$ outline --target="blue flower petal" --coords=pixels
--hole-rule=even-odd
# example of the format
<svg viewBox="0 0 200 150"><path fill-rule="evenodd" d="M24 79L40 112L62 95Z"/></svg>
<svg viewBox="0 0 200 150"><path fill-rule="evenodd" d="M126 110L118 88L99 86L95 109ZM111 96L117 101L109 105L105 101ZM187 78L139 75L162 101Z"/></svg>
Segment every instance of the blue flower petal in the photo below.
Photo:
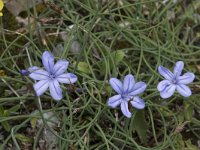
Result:
<svg viewBox="0 0 200 150"><path fill-rule="evenodd" d="M49 85L50 93L53 99L56 100L61 100L62 98L62 90L60 86L58 81L56 79L51 81L50 81Z"/></svg>
<svg viewBox="0 0 200 150"><path fill-rule="evenodd" d="M69 73L65 73L67 74L62 74L56 77L57 81L61 83L72 84L76 82L77 80L77 76L75 74Z"/></svg>
<svg viewBox="0 0 200 150"><path fill-rule="evenodd" d="M169 80L164 80L160 82L159 83L157 87L158 91L163 91L166 87L167 86L171 84Z"/></svg>
<svg viewBox="0 0 200 150"><path fill-rule="evenodd" d="M134 85L134 89L133 87L131 94L130 92L128 95L133 96L143 93L145 90L147 85L145 84L147 83L142 82L138 82Z"/></svg>
<svg viewBox="0 0 200 150"><path fill-rule="evenodd" d="M42 80L38 82L33 85L35 91L37 96L41 96L47 89L49 85L49 81L47 80Z"/></svg>
<svg viewBox="0 0 200 150"><path fill-rule="evenodd" d="M145 106L145 102L143 101L144 100L139 97L139 96L135 96L132 101L129 102L133 105L132 106L138 109L143 109Z"/></svg>
<svg viewBox="0 0 200 150"><path fill-rule="evenodd" d="M188 72L184 74L182 75L184 76L179 76L178 79L178 83L181 84L188 84L192 82L193 82L194 78L195 80L195 75L192 73Z"/></svg>
<svg viewBox="0 0 200 150"><path fill-rule="evenodd" d="M177 85L177 89L176 87L177 90L180 94L181 95L185 97L189 97L192 93L189 87L183 84L181 84Z"/></svg>
<svg viewBox="0 0 200 150"><path fill-rule="evenodd" d="M160 74L168 80L171 80L169 81L173 80L174 76L174 75L171 71L166 68L162 66L159 66L158 70Z"/></svg>
<svg viewBox="0 0 200 150"><path fill-rule="evenodd" d="M28 70L30 73L34 72L35 71L40 69L40 68L36 66L31 66L33 67L29 67Z"/></svg>
<svg viewBox="0 0 200 150"><path fill-rule="evenodd" d="M117 107L121 102L122 100L121 95L117 95L110 97L107 103L108 105L109 106L113 108Z"/></svg>
<svg viewBox="0 0 200 150"><path fill-rule="evenodd" d="M33 71L30 75L29 73L29 77L35 80L48 80L49 78L49 73L46 71L41 69L39 70Z"/></svg>
<svg viewBox="0 0 200 150"><path fill-rule="evenodd" d="M126 75L124 79L123 86L123 91L124 93L128 93L131 92L132 88L133 89L135 83L134 78L134 76L130 74L128 75Z"/></svg>
<svg viewBox="0 0 200 150"><path fill-rule="evenodd" d="M68 67L69 62L65 60L61 60L57 61L58 62L54 65L53 70L53 74L56 76L60 75L64 73Z"/></svg>
<svg viewBox="0 0 200 150"><path fill-rule="evenodd" d="M176 77L180 76L184 67L184 65L183 61L180 61L176 62L176 64L174 68L173 72Z"/></svg>
<svg viewBox="0 0 200 150"><path fill-rule="evenodd" d="M165 99L171 97L175 91L176 87L176 85L172 84L169 85L164 88L166 89L164 89L160 92L160 96Z"/></svg>
<svg viewBox="0 0 200 150"><path fill-rule="evenodd" d="M128 102L124 101L121 103L121 110L124 115L129 118L131 117L131 114L128 108Z"/></svg>
<svg viewBox="0 0 200 150"><path fill-rule="evenodd" d="M45 51L42 56L42 62L44 66L44 67L49 73L53 73L54 61L54 57L50 52L46 51Z"/></svg>
<svg viewBox="0 0 200 150"><path fill-rule="evenodd" d="M118 94L122 94L123 92L123 86L121 81L116 78L111 78L109 81L109 82L112 87Z"/></svg>

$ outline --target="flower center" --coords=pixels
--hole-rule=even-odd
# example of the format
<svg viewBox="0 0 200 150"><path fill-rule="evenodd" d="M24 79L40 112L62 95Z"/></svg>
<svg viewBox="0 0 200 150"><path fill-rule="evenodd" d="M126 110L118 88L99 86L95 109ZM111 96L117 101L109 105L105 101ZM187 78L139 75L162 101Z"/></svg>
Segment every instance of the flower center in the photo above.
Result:
<svg viewBox="0 0 200 150"><path fill-rule="evenodd" d="M172 81L173 84L177 84L177 79L175 77Z"/></svg>
<svg viewBox="0 0 200 150"><path fill-rule="evenodd" d="M51 74L49 76L50 79L54 79L55 77L55 75Z"/></svg>
<svg viewBox="0 0 200 150"><path fill-rule="evenodd" d="M124 101L128 101L133 97L128 95L129 94L122 94L121 96Z"/></svg>

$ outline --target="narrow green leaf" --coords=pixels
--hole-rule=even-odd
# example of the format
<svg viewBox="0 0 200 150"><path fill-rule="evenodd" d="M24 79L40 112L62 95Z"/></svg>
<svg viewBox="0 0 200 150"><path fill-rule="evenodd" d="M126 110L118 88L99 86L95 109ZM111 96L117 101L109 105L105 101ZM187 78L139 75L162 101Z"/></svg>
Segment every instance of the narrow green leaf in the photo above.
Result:
<svg viewBox="0 0 200 150"><path fill-rule="evenodd" d="M123 59L125 55L126 54L122 51L118 50L119 51L115 51L106 56L106 61L105 60L101 62L101 74L104 74L106 70L106 62L107 62L109 63L109 67L112 69L116 68Z"/></svg>
<svg viewBox="0 0 200 150"><path fill-rule="evenodd" d="M189 138L186 142L185 140L185 144L188 150L199 150L198 147L192 144L190 139Z"/></svg>
<svg viewBox="0 0 200 150"><path fill-rule="evenodd" d="M22 142L31 142L32 140L32 139L22 134L15 134L15 137Z"/></svg>
<svg viewBox="0 0 200 150"><path fill-rule="evenodd" d="M134 123L133 126L134 124L134 129L137 133L138 134L140 139L142 143L147 144L147 123L146 123L144 110L140 110L136 112L134 119Z"/></svg>
<svg viewBox="0 0 200 150"><path fill-rule="evenodd" d="M193 116L192 117L193 111L193 105L189 104L191 103L185 102L184 105L184 112L185 120L190 121L191 121Z"/></svg>
<svg viewBox="0 0 200 150"><path fill-rule="evenodd" d="M1 122L1 124L6 131L9 132L11 128L10 124L6 121L2 121L4 122Z"/></svg>
<svg viewBox="0 0 200 150"><path fill-rule="evenodd" d="M16 105L7 110L10 114L12 112L16 112L20 109L20 105Z"/></svg>

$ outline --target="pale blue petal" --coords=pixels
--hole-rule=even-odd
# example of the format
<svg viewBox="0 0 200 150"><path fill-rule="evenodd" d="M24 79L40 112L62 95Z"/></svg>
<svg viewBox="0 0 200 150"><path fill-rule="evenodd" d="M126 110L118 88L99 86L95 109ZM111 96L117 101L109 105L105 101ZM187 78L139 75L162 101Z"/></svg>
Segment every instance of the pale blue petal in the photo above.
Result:
<svg viewBox="0 0 200 150"><path fill-rule="evenodd" d="M173 72L176 77L180 76L184 67L184 65L183 61L180 61L176 62L176 64L174 68Z"/></svg>
<svg viewBox="0 0 200 150"><path fill-rule="evenodd" d="M123 92L123 86L121 81L116 78L111 78L109 81L109 82L112 87L118 94L122 94Z"/></svg>
<svg viewBox="0 0 200 150"><path fill-rule="evenodd" d="M188 84L192 82L193 82L194 78L195 80L195 75L192 73L188 72L184 74L182 75L184 76L179 76L178 79L178 83L181 84Z"/></svg>
<svg viewBox="0 0 200 150"><path fill-rule="evenodd" d="M160 92L160 96L165 99L170 97L174 94L176 87L176 85L172 84L169 85L164 88L166 89L164 89Z"/></svg>
<svg viewBox="0 0 200 150"><path fill-rule="evenodd" d="M121 103L121 110L124 115L129 118L131 117L131 114L128 108L128 102L124 101Z"/></svg>
<svg viewBox="0 0 200 150"><path fill-rule="evenodd" d="M132 106L138 109L143 109L145 106L145 102L143 101L144 100L139 97L139 96L135 96L132 101L129 102L133 105Z"/></svg>
<svg viewBox="0 0 200 150"><path fill-rule="evenodd" d="M41 69L39 70L33 71L30 75L29 73L29 77L35 80L48 80L49 78L49 73L46 71Z"/></svg>
<svg viewBox="0 0 200 150"><path fill-rule="evenodd" d="M176 88L178 92L179 93L181 93L179 94L185 97L189 97L192 93L189 87L183 84L181 84L177 85L177 88Z"/></svg>
<svg viewBox="0 0 200 150"><path fill-rule="evenodd" d="M121 102L122 100L121 95L117 95L110 97L107 103L108 105L109 106L113 108L117 107Z"/></svg>
<svg viewBox="0 0 200 150"><path fill-rule="evenodd" d="M131 94L130 92L128 95L133 96L140 94L144 92L147 86L146 83L142 82L138 82L134 85L134 89L133 87Z"/></svg>
<svg viewBox="0 0 200 150"><path fill-rule="evenodd" d="M56 100L61 100L62 98L62 90L60 86L58 81L56 80L52 80L51 82L50 80L49 89L50 89L50 93L53 99Z"/></svg>
<svg viewBox="0 0 200 150"><path fill-rule="evenodd" d="M42 62L44 66L44 67L49 73L53 73L54 61L54 57L50 52L46 51L45 51L42 56Z"/></svg>
<svg viewBox="0 0 200 150"><path fill-rule="evenodd" d="M125 93L129 93L133 88L135 83L134 78L134 76L130 74L128 75L126 75L124 79L123 86L123 92Z"/></svg>
<svg viewBox="0 0 200 150"><path fill-rule="evenodd" d="M161 91L165 89L166 87L167 86L171 84L169 80L164 80L160 82L159 83L157 87L158 91Z"/></svg>
<svg viewBox="0 0 200 150"><path fill-rule="evenodd" d="M78 78L77 77L75 74L69 73L64 73L66 74L62 74L56 77L57 81L61 83L72 84L76 82Z"/></svg>
<svg viewBox="0 0 200 150"><path fill-rule="evenodd" d="M42 80L38 82L33 85L35 91L37 96L41 96L47 89L49 86L49 81L47 80Z"/></svg>
<svg viewBox="0 0 200 150"><path fill-rule="evenodd" d="M61 60L57 61L58 62L54 65L53 70L53 74L56 76L60 75L64 73L68 67L69 62L65 60Z"/></svg>
<svg viewBox="0 0 200 150"><path fill-rule="evenodd" d="M29 67L28 70L30 73L34 72L35 71L40 69L40 68L36 66L31 66L33 67Z"/></svg>
<svg viewBox="0 0 200 150"><path fill-rule="evenodd" d="M162 66L159 66L158 70L161 75L168 80L170 80L170 81L174 79L174 76L171 71L166 68Z"/></svg>

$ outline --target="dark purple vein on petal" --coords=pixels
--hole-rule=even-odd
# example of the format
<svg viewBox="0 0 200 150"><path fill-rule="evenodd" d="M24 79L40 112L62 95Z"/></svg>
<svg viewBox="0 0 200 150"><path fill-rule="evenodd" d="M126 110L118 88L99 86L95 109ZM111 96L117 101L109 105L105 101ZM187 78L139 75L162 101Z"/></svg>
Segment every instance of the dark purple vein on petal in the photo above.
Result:
<svg viewBox="0 0 200 150"><path fill-rule="evenodd" d="M121 98L121 97L115 100L108 104L110 104L114 103L120 100Z"/></svg>
<svg viewBox="0 0 200 150"><path fill-rule="evenodd" d="M55 89L55 91L59 97L59 92L56 87L53 81L53 85Z"/></svg>
<svg viewBox="0 0 200 150"><path fill-rule="evenodd" d="M121 91L122 93L120 86L119 86L114 82L114 83L119 89L121 94Z"/></svg>
<svg viewBox="0 0 200 150"><path fill-rule="evenodd" d="M40 90L48 81L49 83L48 79L42 86L41 85L39 89L36 90Z"/></svg>

